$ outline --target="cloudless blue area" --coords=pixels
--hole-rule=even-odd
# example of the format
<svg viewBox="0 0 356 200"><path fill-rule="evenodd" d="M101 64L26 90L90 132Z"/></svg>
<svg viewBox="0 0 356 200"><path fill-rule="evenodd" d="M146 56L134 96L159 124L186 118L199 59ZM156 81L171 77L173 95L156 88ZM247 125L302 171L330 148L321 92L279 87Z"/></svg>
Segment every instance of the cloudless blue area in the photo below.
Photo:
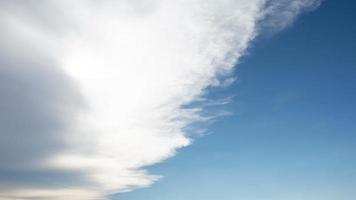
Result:
<svg viewBox="0 0 356 200"><path fill-rule="evenodd" d="M234 102L226 107L235 115L223 117L209 127L209 134L195 140L193 145L180 151L176 157L150 168L150 172L164 176L164 178L149 188L139 189L133 192L115 195L111 199L120 200L352 200L356 199L356 36L356 1L348 0L325 0L318 10L303 15L290 28L269 38L260 38L249 51L249 55L244 58L236 71L239 81L228 88L212 92L212 96L235 95Z"/></svg>

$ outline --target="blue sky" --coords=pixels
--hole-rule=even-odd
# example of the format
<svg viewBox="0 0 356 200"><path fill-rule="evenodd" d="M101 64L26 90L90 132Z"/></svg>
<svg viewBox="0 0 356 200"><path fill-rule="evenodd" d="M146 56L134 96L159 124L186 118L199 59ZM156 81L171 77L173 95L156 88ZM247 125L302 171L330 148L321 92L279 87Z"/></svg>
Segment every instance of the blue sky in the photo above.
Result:
<svg viewBox="0 0 356 200"><path fill-rule="evenodd" d="M347 200L356 199L356 123L356 80L355 35L356 3L350 0L140 0L131 1L121 0L94 1L83 0L2 0L0 4L0 200L44 199L49 200L90 200L102 199L123 200Z"/></svg>
<svg viewBox="0 0 356 200"><path fill-rule="evenodd" d="M209 127L209 134L196 139L193 145L179 151L176 157L150 168L151 173L161 174L165 177L151 187L117 195L110 198L120 200L153 200L158 199L181 200L185 199L204 200L220 199L225 200L350 200L356 198L356 115L356 78L356 45L355 2L348 0L326 0L316 11L305 14L287 29L270 37L260 37L249 50L249 54L243 58L241 63L235 71L239 80L227 89L212 90L211 97L234 95L234 101L225 108L235 114L221 118Z"/></svg>

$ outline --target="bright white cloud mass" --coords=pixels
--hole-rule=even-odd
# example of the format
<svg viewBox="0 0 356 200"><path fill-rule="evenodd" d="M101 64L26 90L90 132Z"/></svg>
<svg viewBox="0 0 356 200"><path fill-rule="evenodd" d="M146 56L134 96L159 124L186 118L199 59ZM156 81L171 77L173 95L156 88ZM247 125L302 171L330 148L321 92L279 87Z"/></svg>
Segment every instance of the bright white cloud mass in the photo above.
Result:
<svg viewBox="0 0 356 200"><path fill-rule="evenodd" d="M280 29L290 24L301 11L315 8L320 2L315 0L121 0L93 1L89 0L2 0L0 4L0 126L0 199L101 199L110 194L147 186L158 180L160 176L150 175L144 168L174 155L177 149L188 145L192 142L184 128L206 118L200 114L201 107L183 107L202 98L208 86L224 85L231 80L226 78L261 29Z"/></svg>

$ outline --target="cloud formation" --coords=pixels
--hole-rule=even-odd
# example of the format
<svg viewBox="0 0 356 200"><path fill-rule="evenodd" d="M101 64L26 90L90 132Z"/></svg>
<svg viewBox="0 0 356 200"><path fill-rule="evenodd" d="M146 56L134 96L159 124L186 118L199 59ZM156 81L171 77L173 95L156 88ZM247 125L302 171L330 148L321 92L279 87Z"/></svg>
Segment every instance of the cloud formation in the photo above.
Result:
<svg viewBox="0 0 356 200"><path fill-rule="evenodd" d="M192 143L184 129L195 122L204 120L199 107L185 107L203 96L209 86L224 86L233 79L224 79L231 71L261 28L281 29L292 22L296 16L304 10L318 7L319 0L190 0L125 0L117 1L65 0L61 1L49 0L10 0L0 2L0 138L0 199L100 199L111 193L127 191L150 185L160 177L150 174L143 168L175 155L177 149Z"/></svg>

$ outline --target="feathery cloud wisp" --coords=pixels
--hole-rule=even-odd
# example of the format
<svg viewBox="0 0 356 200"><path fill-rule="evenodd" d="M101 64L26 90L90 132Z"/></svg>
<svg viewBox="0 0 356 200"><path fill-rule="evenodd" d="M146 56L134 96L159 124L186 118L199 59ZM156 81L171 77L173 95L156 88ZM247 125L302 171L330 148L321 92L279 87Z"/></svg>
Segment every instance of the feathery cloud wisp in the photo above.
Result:
<svg viewBox="0 0 356 200"><path fill-rule="evenodd" d="M1 132L0 159L7 162L0 162L0 197L11 199L96 199L114 192L126 191L150 185L160 177L146 173L143 167L154 164L174 155L177 149L189 145L191 141L184 131L185 127L200 120L199 109L182 107L203 96L206 87L226 84L219 78L229 73L248 46L250 41L258 34L257 27L262 24L275 29L286 27L303 9L317 6L317 0L184 0L170 1L149 0L93 1L87 0L69 1L28 1L15 0L1 2L0 26L0 90L2 111L0 115Z"/></svg>

